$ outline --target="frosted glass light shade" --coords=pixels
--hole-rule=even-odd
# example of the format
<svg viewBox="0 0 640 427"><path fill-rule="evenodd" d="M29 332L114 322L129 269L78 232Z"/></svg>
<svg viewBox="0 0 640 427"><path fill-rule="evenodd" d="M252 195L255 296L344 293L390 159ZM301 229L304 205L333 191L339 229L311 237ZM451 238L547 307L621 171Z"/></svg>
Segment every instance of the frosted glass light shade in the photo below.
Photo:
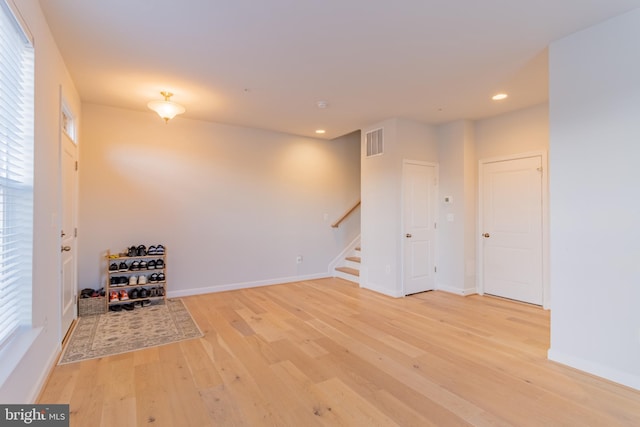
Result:
<svg viewBox="0 0 640 427"><path fill-rule="evenodd" d="M148 104L148 108L155 111L157 114L167 122L171 119L175 117L176 115L184 113L186 110L182 105L175 103L171 101L166 100L164 101L150 101Z"/></svg>

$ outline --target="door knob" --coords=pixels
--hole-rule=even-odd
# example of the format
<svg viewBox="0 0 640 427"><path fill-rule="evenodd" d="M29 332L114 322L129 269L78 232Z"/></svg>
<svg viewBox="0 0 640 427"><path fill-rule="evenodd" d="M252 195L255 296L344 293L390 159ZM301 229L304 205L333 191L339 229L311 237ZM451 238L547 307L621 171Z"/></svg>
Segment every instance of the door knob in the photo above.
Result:
<svg viewBox="0 0 640 427"><path fill-rule="evenodd" d="M413 236L411 234L407 233L406 236L406 238L410 238Z"/></svg>
<svg viewBox="0 0 640 427"><path fill-rule="evenodd" d="M68 251L72 250L71 249L71 247L69 246L62 246L61 248L61 252Z"/></svg>
<svg viewBox="0 0 640 427"><path fill-rule="evenodd" d="M490 234L488 233L484 233L482 236L486 238L489 238L490 236Z"/></svg>

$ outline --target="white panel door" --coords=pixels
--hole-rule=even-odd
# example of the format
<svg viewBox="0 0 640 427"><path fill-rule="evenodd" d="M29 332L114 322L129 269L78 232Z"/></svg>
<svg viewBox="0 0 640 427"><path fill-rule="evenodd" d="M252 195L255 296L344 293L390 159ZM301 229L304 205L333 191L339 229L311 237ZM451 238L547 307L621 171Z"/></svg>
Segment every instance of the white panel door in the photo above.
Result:
<svg viewBox="0 0 640 427"><path fill-rule="evenodd" d="M482 181L481 195L482 209L481 239L482 263L483 274L482 279L483 292L490 294L539 305L543 304L542 241L542 159L540 155L526 158L493 162L481 165Z"/></svg>
<svg viewBox="0 0 640 427"><path fill-rule="evenodd" d="M62 286L61 295L61 335L63 339L76 315L76 297L77 293L76 260L77 253L75 232L76 228L77 171L76 167L77 147L73 140L64 132L62 132L61 141L61 169L62 193L61 220L62 224L61 231L61 282Z"/></svg>
<svg viewBox="0 0 640 427"><path fill-rule="evenodd" d="M435 289L434 259L435 241L436 189L436 169L434 165L428 165L419 163L405 162L403 168L403 258L403 290L406 295Z"/></svg>

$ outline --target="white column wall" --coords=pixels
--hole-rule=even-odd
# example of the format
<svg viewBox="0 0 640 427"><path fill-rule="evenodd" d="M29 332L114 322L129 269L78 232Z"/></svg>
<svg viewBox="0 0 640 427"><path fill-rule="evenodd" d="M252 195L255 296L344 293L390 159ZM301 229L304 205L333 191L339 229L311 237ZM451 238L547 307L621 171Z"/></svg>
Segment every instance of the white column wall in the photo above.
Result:
<svg viewBox="0 0 640 427"><path fill-rule="evenodd" d="M553 43L550 49L550 138L551 304L551 340L550 359L640 389L640 191L640 56L637 49L640 36L640 8Z"/></svg>

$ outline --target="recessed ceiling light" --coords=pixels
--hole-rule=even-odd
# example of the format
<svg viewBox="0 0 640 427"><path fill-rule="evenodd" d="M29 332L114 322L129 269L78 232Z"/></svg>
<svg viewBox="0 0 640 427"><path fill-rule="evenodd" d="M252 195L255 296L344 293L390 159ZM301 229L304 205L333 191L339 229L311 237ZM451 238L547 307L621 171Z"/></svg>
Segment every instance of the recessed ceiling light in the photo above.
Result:
<svg viewBox="0 0 640 427"><path fill-rule="evenodd" d="M319 102L318 100L316 104L318 108L323 109L327 108L328 104L327 101L321 100Z"/></svg>
<svg viewBox="0 0 640 427"><path fill-rule="evenodd" d="M507 98L508 96L508 95L504 93L500 93L495 95L492 97L492 100L496 101L500 100L503 100Z"/></svg>
<svg viewBox="0 0 640 427"><path fill-rule="evenodd" d="M314 132L317 134L325 134L326 131L323 129L318 129Z"/></svg>

